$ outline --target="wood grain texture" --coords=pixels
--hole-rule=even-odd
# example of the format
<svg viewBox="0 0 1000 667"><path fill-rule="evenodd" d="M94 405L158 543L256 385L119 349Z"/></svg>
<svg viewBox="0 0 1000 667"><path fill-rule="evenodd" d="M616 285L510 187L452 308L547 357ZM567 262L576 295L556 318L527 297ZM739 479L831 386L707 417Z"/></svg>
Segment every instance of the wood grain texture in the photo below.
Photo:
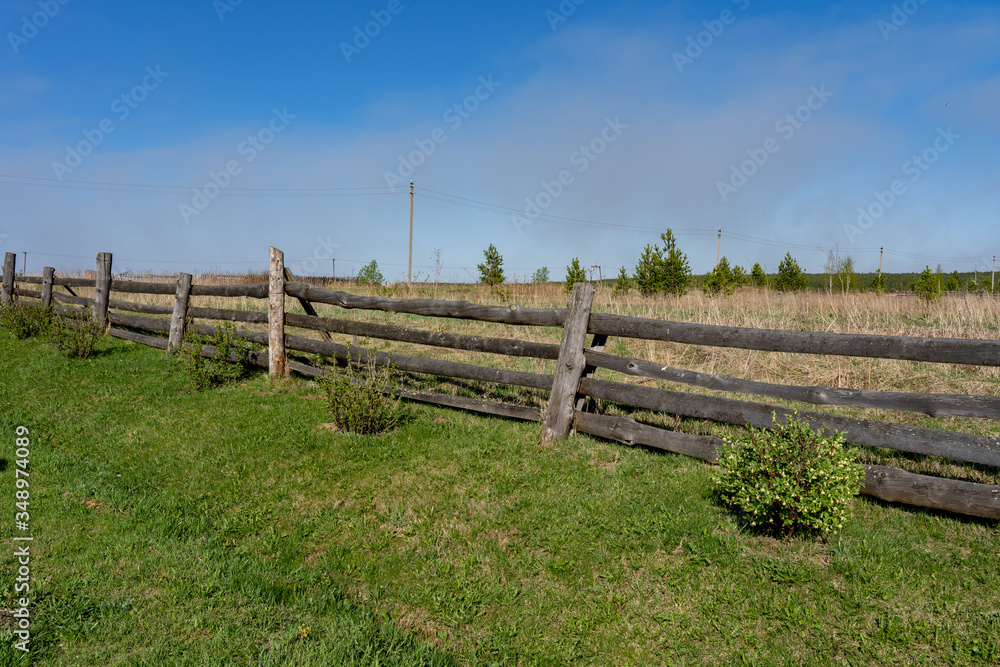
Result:
<svg viewBox="0 0 1000 667"><path fill-rule="evenodd" d="M570 298L555 375L541 430L541 441L543 445L549 445L556 441L569 435L572 424L580 381L586 366L584 347L595 290L591 283L578 283L573 286Z"/></svg>

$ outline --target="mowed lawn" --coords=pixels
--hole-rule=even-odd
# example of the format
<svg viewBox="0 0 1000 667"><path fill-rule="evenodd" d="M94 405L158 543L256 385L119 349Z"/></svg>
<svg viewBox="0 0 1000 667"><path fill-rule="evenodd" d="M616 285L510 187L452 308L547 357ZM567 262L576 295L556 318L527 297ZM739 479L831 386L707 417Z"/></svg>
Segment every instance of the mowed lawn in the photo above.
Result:
<svg viewBox="0 0 1000 667"><path fill-rule="evenodd" d="M548 449L539 445L539 426L410 404L406 423L381 439L332 432L319 389L305 379L274 383L259 373L229 388L192 392L178 364L160 351L110 339L88 360L66 360L41 341L16 341L0 330L0 608L14 608L14 446L16 426L31 430L31 661L37 665L777 665L994 664L1000 661L1000 538L998 524L856 499L854 517L839 536L778 540L752 532L719 507L712 494L712 465L577 436ZM28 664L12 645L9 619L0 616L0 665Z"/></svg>

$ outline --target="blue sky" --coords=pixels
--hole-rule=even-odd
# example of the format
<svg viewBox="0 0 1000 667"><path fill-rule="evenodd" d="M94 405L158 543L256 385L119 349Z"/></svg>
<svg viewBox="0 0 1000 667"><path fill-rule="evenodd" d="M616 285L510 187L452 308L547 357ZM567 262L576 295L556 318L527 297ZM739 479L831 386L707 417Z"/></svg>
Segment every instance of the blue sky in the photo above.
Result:
<svg viewBox="0 0 1000 667"><path fill-rule="evenodd" d="M358 3L188 0L160 4L93 0L6 0L0 8L0 205L0 251L28 252L28 270L91 268L98 251L114 252L116 270L237 270L265 267L269 245L280 247L297 272L329 275L331 256L343 276L375 258L389 279L406 279L409 179L415 182L414 272L418 281L434 275L432 255L439 248L443 280L470 280L489 243L501 250L508 275L526 276L545 265L558 280L573 257L611 277L670 226L698 274L714 264L718 229L722 227L722 253L735 263L774 270L787 251L808 271L821 271L830 249L854 258L859 270L874 270L884 245L886 271L920 270L925 264L966 271L989 264L1000 244L1000 6L993 2L875 2L805 3L726 0L700 3L579 0L485 3L378 0Z"/></svg>

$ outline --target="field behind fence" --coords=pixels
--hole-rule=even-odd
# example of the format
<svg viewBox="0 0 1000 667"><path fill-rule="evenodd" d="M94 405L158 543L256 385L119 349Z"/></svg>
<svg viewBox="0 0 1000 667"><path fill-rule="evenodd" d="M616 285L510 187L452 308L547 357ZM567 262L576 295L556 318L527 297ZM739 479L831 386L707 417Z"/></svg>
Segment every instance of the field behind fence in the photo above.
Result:
<svg viewBox="0 0 1000 667"><path fill-rule="evenodd" d="M527 307L521 304L488 305L457 301L358 295L299 280L284 268L282 252L272 248L267 280L248 284L208 285L184 273L170 283L112 279L110 253L100 253L94 279L60 277L49 267L39 276L15 276L16 255L8 253L4 264L3 301L15 296L54 305L61 314L93 317L107 324L111 335L164 349L178 346L187 331L212 334L212 321L240 322L238 336L262 347L244 359L280 377L292 372L317 377L338 364L364 362L374 353L377 365L391 364L403 375L396 393L407 399L540 423L543 444L576 432L714 461L724 436L747 424L764 429L794 409L813 427L840 430L848 441L863 446L867 474L861 492L880 499L995 519L1000 517L1000 487L995 484L1000 451L995 425L1000 415L997 374L1000 363L1000 341L984 336L997 330L994 300L951 303L969 310L967 318L949 320L948 337L827 332L822 308L815 313L815 331L778 329L784 322L768 308L769 295L757 293L744 318L756 326L711 324L713 301L682 322L649 316L649 303L637 302L615 312L594 312L594 286L576 285L565 308ZM892 313L892 305L885 307L885 331L927 330L922 312ZM793 371L789 359L812 359L806 370ZM893 375L894 390L886 391L879 375ZM838 370L829 386L814 383ZM368 350L370 340L379 340L382 351ZM893 297L865 296L890 305ZM971 328L963 324L978 317L981 326ZM744 360L745 373L732 372Z"/></svg>

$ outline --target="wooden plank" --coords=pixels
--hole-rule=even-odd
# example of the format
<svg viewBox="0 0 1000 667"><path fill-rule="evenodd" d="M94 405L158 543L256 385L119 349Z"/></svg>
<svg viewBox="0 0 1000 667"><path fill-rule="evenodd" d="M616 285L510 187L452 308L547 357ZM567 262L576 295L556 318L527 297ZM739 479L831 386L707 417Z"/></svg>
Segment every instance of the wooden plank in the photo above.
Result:
<svg viewBox="0 0 1000 667"><path fill-rule="evenodd" d="M11 252L6 252L3 267L3 271L2 286L0 286L0 304L8 305L12 302L14 291L14 279L16 267L16 254Z"/></svg>
<svg viewBox="0 0 1000 667"><path fill-rule="evenodd" d="M179 348L184 337L187 324L188 311L192 281L192 274L181 273L177 281L175 297L169 332L169 339L168 354Z"/></svg>
<svg viewBox="0 0 1000 667"><path fill-rule="evenodd" d="M885 500L992 519L1000 519L1000 486L959 481L909 473L896 468L880 466L865 466L867 474L860 493Z"/></svg>
<svg viewBox="0 0 1000 667"><path fill-rule="evenodd" d="M120 313L111 312L108 316L111 323L132 328L142 329L161 332L169 332L170 328L170 321L165 319L128 315Z"/></svg>
<svg viewBox="0 0 1000 667"><path fill-rule="evenodd" d="M15 287L13 291L15 296L32 298L41 300L42 296L42 292L34 290L29 290L21 288Z"/></svg>
<svg viewBox="0 0 1000 667"><path fill-rule="evenodd" d="M92 307L92 299L85 298L74 295L68 295L57 292L52 292L52 299L61 303L67 303L84 306L88 308Z"/></svg>
<svg viewBox="0 0 1000 667"><path fill-rule="evenodd" d="M591 283L577 283L572 288L556 371L541 431L541 441L543 445L550 445L556 440L566 437L571 429L580 380L586 365L583 349L585 342L595 289Z"/></svg>
<svg viewBox="0 0 1000 667"><path fill-rule="evenodd" d="M188 310L188 316L193 318L204 319L222 320L236 322L262 324L268 324L268 312L221 309L199 308L190 307Z"/></svg>
<svg viewBox="0 0 1000 667"><path fill-rule="evenodd" d="M47 307L51 306L52 300L52 290L55 267L43 267L42 288L42 295L41 299L43 307Z"/></svg>
<svg viewBox="0 0 1000 667"><path fill-rule="evenodd" d="M100 325L106 327L108 313L112 266L112 253L98 253L97 260L95 291L92 306L93 319Z"/></svg>
<svg viewBox="0 0 1000 667"><path fill-rule="evenodd" d="M463 300L458 302L423 299L412 299L408 300L361 296L319 288L304 282L299 281L286 284L286 293L297 298L302 298L314 303L324 303L348 309L376 310L394 313L407 313L425 316L464 319L499 323L558 327L563 325L566 311L562 309L540 309L522 308L515 306L503 307L476 305Z"/></svg>
<svg viewBox="0 0 1000 667"><path fill-rule="evenodd" d="M443 360L377 352L374 361L376 366L381 367L388 365L393 366L402 371L427 374L549 390L552 386L553 376L514 371L502 370ZM350 360L356 363L366 364L370 356L368 350L296 336L286 335L286 345L288 349L307 352L344 361Z"/></svg>
<svg viewBox="0 0 1000 667"><path fill-rule="evenodd" d="M492 353L518 357L524 357L544 359L558 359L559 345L499 338L467 335L407 328L382 324L313 317L289 313L286 316L286 325L296 327L348 335L352 335L453 349Z"/></svg>
<svg viewBox="0 0 1000 667"><path fill-rule="evenodd" d="M318 313L313 306L308 300L298 297L296 297L305 312L307 316L318 317ZM291 271L286 267L284 267L284 278L287 283L295 281L295 278ZM328 332L322 329L317 329L325 341L329 342L333 342ZM287 313L286 315L286 325L287 323Z"/></svg>
<svg viewBox="0 0 1000 667"><path fill-rule="evenodd" d="M639 445L685 455L717 464L719 448L723 445L722 439L712 436L702 436L675 432L643 424L629 418L601 415L577 411L575 415L574 428L577 432L586 433L632 446Z"/></svg>
<svg viewBox="0 0 1000 667"><path fill-rule="evenodd" d="M710 346L778 352L849 356L972 365L1000 366L1000 340L977 340L967 339L911 337L756 329L686 323L598 313L594 313L590 321L589 332L597 334Z"/></svg>
<svg viewBox="0 0 1000 667"><path fill-rule="evenodd" d="M177 285L169 283L162 283L144 282L120 280L113 280L111 286L111 291L114 292L140 294L167 295L175 294Z"/></svg>
<svg viewBox="0 0 1000 667"><path fill-rule="evenodd" d="M239 297L245 297L263 299L269 299L269 283L255 283L257 284L217 286L219 285L193 285L191 295L198 296Z"/></svg>
<svg viewBox="0 0 1000 667"><path fill-rule="evenodd" d="M108 332L110 336L115 337L133 342L163 349L168 349L168 342L166 338L144 335L111 327Z"/></svg>
<svg viewBox="0 0 1000 667"><path fill-rule="evenodd" d="M92 279L74 278L66 277L60 277L56 276L53 284L66 287L95 287L96 281Z"/></svg>
<svg viewBox="0 0 1000 667"><path fill-rule="evenodd" d="M407 389L398 387L394 392L397 396L408 400L432 404L489 415L525 421L541 422L543 417L540 409L536 408L482 400Z"/></svg>
<svg viewBox="0 0 1000 667"><path fill-rule="evenodd" d="M927 394L860 390L817 386L790 386L766 383L673 368L644 360L627 358L587 350L585 354L588 364L633 376L654 378L696 386L718 391L746 393L822 405L837 405L922 413L934 417L957 416L979 418L1000 419L1000 397L980 395Z"/></svg>
<svg viewBox="0 0 1000 667"><path fill-rule="evenodd" d="M847 441L862 445L937 456L966 462L1000 466L1000 439L962 433L812 412L800 411L797 415L814 429L827 428L842 432ZM582 379L579 393L642 408L736 425L752 425L758 428L769 428L773 427L772 410L783 423L785 415L792 415L793 411L786 408L725 398L693 394L592 379Z"/></svg>
<svg viewBox="0 0 1000 667"><path fill-rule="evenodd" d="M170 315L174 311L171 307L132 302L128 302L111 300L109 303L109 310L117 310L147 314L162 315Z"/></svg>
<svg viewBox="0 0 1000 667"><path fill-rule="evenodd" d="M14 281L15 284L19 283L30 284L42 284L43 278L39 276L16 276L15 274Z"/></svg>
<svg viewBox="0 0 1000 667"><path fill-rule="evenodd" d="M285 377L288 373L285 351L285 336L284 332L285 310L284 302L285 290L283 252L276 248L270 247L270 269L268 322L269 332L269 374L273 377Z"/></svg>

